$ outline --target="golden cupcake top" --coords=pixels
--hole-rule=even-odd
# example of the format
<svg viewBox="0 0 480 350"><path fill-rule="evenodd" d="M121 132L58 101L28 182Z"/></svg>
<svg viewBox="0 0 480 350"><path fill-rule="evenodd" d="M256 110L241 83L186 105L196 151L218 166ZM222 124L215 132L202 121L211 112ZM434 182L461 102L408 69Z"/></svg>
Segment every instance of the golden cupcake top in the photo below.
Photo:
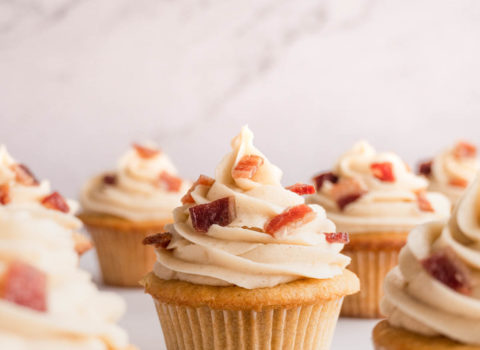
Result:
<svg viewBox="0 0 480 350"><path fill-rule="evenodd" d="M439 193L427 191L428 183L426 179L413 173L408 165L397 154L390 152L378 153L372 146L365 141L361 141L339 158L332 170L318 175L313 179L316 186L316 193L309 197L308 202L321 204L327 210L329 218L335 222L339 230L345 230L349 232L376 231L407 231L420 223L438 219L446 219L450 212L450 202L445 196Z"/></svg>
<svg viewBox="0 0 480 350"><path fill-rule="evenodd" d="M80 200L82 207L85 212L106 214L138 222L147 221L164 220L171 217L171 211L180 204L180 200L191 184L177 176L176 169L166 154L154 144L150 142L144 144L134 144L119 160L116 170L104 172L87 181L80 194Z"/></svg>
<svg viewBox="0 0 480 350"><path fill-rule="evenodd" d="M220 286L233 285L249 289L273 286L303 278L328 279L342 274L350 259L339 253L348 239L347 233L336 233L335 225L326 217L325 210L317 204L307 205L300 194L313 192L313 187L299 183L286 188L281 185L282 172L253 146L253 133L245 126L241 132L232 142L232 150L217 167L214 178L200 176L183 198L183 205L174 210L174 223L166 227L167 232L148 238L145 243L157 245L157 260L153 272L160 278L166 280L176 279L196 284Z"/></svg>

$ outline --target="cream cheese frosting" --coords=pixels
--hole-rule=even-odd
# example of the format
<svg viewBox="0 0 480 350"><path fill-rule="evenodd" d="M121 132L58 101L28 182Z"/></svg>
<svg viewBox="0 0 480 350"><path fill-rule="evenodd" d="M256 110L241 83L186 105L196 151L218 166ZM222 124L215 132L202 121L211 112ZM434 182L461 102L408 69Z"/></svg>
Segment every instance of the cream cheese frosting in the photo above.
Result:
<svg viewBox="0 0 480 350"><path fill-rule="evenodd" d="M155 152L151 155L145 157L134 147L128 150L118 163L117 169L113 172L96 176L87 182L81 191L80 198L81 205L85 211L112 215L134 221L164 220L171 217L172 210L180 204L181 197L188 189L190 184L177 178L177 171L167 155L156 148L153 143L147 143L147 147ZM176 190L162 184L159 178L163 173L181 182ZM105 183L105 176L110 176L113 183Z"/></svg>
<svg viewBox="0 0 480 350"><path fill-rule="evenodd" d="M433 191L437 191L446 195L454 205L460 199L467 186L474 178L478 170L480 170L480 163L474 152L471 156L459 154L458 149L468 143L463 142L459 142L455 145L446 149L433 158L431 165L431 172L428 177L430 182L429 189Z"/></svg>
<svg viewBox="0 0 480 350"><path fill-rule="evenodd" d="M350 259L340 253L344 244L327 242L325 234L335 232L335 225L326 216L325 209L315 204L309 206L314 214L313 219L282 231L280 235L272 235L264 232L265 224L274 217L291 208L306 203L301 196L284 188L281 184L282 171L271 163L253 145L253 133L245 126L239 135L232 140L232 152L227 154L216 169L214 182L211 186L199 185L190 193L195 203L180 206L174 210L174 224L165 227L172 235L172 240L166 249L156 248L157 260L153 271L161 279L178 279L193 283L220 286L234 285L249 289L269 287L303 278L329 279L342 273ZM236 215L232 222L225 226L214 224L206 232L196 232L188 209L194 206L215 201L226 197L234 198ZM258 156L263 159L263 163L252 178L233 178L232 172L245 156Z"/></svg>
<svg viewBox="0 0 480 350"><path fill-rule="evenodd" d="M364 140L355 144L353 148L340 157L332 171L340 183L346 180L354 180L362 190L362 195L341 209L333 195L337 184L327 181L312 195L308 199L308 203L317 203L325 208L330 219L335 222L338 230L352 233L378 231L408 231L420 223L447 218L450 212L450 202L444 195L434 192L426 192L428 182L424 178L413 173L405 162L396 154L389 152L377 153L375 149ZM382 181L371 169L376 164L380 165L387 164L392 172L392 178L387 181ZM430 205L430 210L424 210L420 207L418 197L420 193Z"/></svg>
<svg viewBox="0 0 480 350"><path fill-rule="evenodd" d="M400 255L399 266L390 272L385 281L385 296L381 304L381 309L391 325L424 335L429 336L441 335L462 343L480 345L480 175L469 188L456 207L448 223L436 222L425 224L414 229L410 234L407 244L402 250ZM469 293L463 293L442 283L426 270L422 262L436 252L443 249L448 249L465 265L469 272Z"/></svg>

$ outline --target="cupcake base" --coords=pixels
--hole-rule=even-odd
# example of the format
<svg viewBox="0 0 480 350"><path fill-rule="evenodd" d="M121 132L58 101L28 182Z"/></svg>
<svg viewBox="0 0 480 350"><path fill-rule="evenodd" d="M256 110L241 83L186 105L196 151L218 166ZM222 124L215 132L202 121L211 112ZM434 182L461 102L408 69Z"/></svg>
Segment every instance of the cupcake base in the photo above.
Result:
<svg viewBox="0 0 480 350"><path fill-rule="evenodd" d="M78 215L83 221L93 240L97 253L99 263L104 283L108 285L127 287L140 287L139 281L151 270L156 260L154 249L152 246L146 246L142 244L143 239L149 235L163 231L165 225L171 221L141 223L131 222L123 219L105 215L89 214Z"/></svg>
<svg viewBox="0 0 480 350"><path fill-rule="evenodd" d="M375 350L479 350L480 346L468 345L462 344L441 336L429 337L413 333L409 331L391 326L385 319L378 324L373 331L373 341Z"/></svg>
<svg viewBox="0 0 480 350"><path fill-rule="evenodd" d="M249 290L234 286L226 287L203 286L175 280L166 281L158 278L151 272L143 281L147 293L152 294L164 334L167 349L205 349L220 350L231 349L286 350L304 349L329 350L344 295L355 293L359 287L358 280L353 273L346 271L343 275L327 280L304 279L270 288L264 288Z"/></svg>
<svg viewBox="0 0 480 350"><path fill-rule="evenodd" d="M354 233L350 235L350 243L346 245L342 253L348 256L352 259L349 269L359 277L361 285L361 289L359 293L346 297L341 310L341 316L347 317L370 318L378 318L382 317L379 307L379 304L383 295L383 282L388 272L398 264L398 256L402 247L405 245L408 234L408 232L379 232L377 233Z"/></svg>

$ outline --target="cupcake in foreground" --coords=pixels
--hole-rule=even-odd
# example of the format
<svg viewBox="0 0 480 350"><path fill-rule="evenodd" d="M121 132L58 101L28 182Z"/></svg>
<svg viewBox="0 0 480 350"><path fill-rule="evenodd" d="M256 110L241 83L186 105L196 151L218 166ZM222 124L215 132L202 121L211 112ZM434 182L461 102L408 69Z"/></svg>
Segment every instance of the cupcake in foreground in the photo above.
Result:
<svg viewBox="0 0 480 350"><path fill-rule="evenodd" d="M477 157L477 148L472 144L467 142L459 141L452 147L445 150L439 154L432 160L424 162L419 165L419 173L427 177L430 182L429 190L441 192L451 199L452 204L456 204L462 195L469 183L474 179L475 175L480 168L480 163Z"/></svg>
<svg viewBox="0 0 480 350"><path fill-rule="evenodd" d="M107 284L123 286L139 286L139 281L146 273L150 271L155 261L155 255L152 247L142 245L142 240L151 233L162 231L165 224L172 222L172 210L181 203L181 197L188 189L190 184L177 177L177 171L165 153L151 145L140 145L134 144L120 160L116 171L103 173L93 178L86 183L80 195L80 200L83 211L79 215L92 237L96 247L104 282Z"/></svg>
<svg viewBox="0 0 480 350"><path fill-rule="evenodd" d="M252 145L253 135L245 126L232 143L232 150L217 167L214 179L202 175L183 198L184 205L174 210L174 224L166 226L166 232L148 237L144 243L156 245L157 260L153 270L143 281L146 292L152 295L157 309L168 349L322 349L329 348L343 298L360 290L358 280L354 274L345 269L351 259L339 253L349 238L346 234L336 233L335 226L326 216L324 209L317 205L306 205L300 194L311 192L313 186L297 184L286 189L280 183L282 172Z"/></svg>
<svg viewBox="0 0 480 350"><path fill-rule="evenodd" d="M29 211L33 216L52 220L68 229L74 240L77 253L81 255L91 248L91 243L86 237L79 233L82 223L74 215L79 205L74 201L65 199L57 192L51 191L49 182L45 180L41 181L37 180L36 178L26 165L19 163L12 158L7 151L5 145L0 146L0 211L7 210L10 212L21 211Z"/></svg>
<svg viewBox="0 0 480 350"><path fill-rule="evenodd" d="M456 206L448 223L432 222L415 228L409 236L407 244L402 250L398 266L389 273L385 281L385 295L380 308L388 319L378 324L374 331L373 338L377 350L416 349L450 349L467 350L480 349L480 192L480 177L479 175Z"/></svg>
<svg viewBox="0 0 480 350"><path fill-rule="evenodd" d="M393 153L377 153L374 148L365 142L359 142L349 151L340 157L332 171L321 174L314 178L317 193L308 198L309 203L318 203L325 208L328 216L336 225L339 231L349 232L351 241L343 252L352 258L350 269L359 276L362 287L360 293L345 299L342 310L342 316L361 317L380 317L378 305L382 295L382 285L385 275L397 264L399 251L405 243L409 231L416 225L433 220L447 219L450 212L450 202L444 195L426 191L428 183L423 177L415 175L401 158Z"/></svg>

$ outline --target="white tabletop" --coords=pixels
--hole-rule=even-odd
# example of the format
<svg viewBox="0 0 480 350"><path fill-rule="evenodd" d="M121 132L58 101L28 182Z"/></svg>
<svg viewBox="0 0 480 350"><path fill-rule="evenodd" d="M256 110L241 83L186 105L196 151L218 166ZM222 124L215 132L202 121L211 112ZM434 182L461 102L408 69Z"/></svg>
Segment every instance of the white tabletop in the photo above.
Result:
<svg viewBox="0 0 480 350"><path fill-rule="evenodd" d="M81 266L92 273L96 282L99 282L100 288L118 293L124 298L127 304L127 312L119 324L128 331L131 341L142 350L166 350L161 329L153 303L149 295L145 294L142 289L128 288L114 288L106 287L100 284L99 279L98 266L96 260L95 252L89 251L82 259ZM378 321L341 318L338 323L331 350L355 349L356 350L371 350L371 330Z"/></svg>

